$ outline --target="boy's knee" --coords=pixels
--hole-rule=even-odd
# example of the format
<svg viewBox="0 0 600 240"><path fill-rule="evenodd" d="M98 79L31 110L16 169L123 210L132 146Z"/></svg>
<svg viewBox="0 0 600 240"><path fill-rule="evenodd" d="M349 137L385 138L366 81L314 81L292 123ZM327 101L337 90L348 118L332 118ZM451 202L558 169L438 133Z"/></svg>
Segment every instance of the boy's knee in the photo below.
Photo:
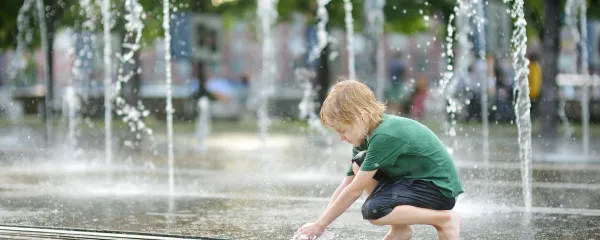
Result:
<svg viewBox="0 0 600 240"><path fill-rule="evenodd" d="M363 219L367 220L371 223L375 225L385 225L380 223L379 219L389 214L390 213L392 209L390 208L381 207L379 203L370 200L373 200L371 199L367 200L367 202L366 200L361 209L361 214L362 212Z"/></svg>

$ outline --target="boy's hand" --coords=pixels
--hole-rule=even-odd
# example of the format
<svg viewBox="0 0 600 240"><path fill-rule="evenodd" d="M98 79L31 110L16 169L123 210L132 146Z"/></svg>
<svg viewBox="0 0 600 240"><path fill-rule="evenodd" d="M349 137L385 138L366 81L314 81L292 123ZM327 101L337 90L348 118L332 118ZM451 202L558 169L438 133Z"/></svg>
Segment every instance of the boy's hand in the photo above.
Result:
<svg viewBox="0 0 600 240"><path fill-rule="evenodd" d="M297 230L293 238L295 240L313 240L320 236L324 231L324 227L319 226L318 224L312 223L307 223Z"/></svg>

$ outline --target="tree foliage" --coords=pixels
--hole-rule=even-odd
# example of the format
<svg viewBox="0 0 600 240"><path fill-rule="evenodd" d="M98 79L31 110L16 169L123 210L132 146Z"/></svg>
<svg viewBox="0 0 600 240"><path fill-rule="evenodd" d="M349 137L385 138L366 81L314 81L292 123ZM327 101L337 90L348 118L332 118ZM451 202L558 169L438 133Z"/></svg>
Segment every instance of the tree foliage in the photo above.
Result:
<svg viewBox="0 0 600 240"><path fill-rule="evenodd" d="M385 30L391 32L414 33L426 29L425 15L431 16L435 14L442 17L444 24L453 10L455 0L430 0L426 1L406 0L387 0L384 8L385 20ZM219 5L213 5L211 0L171 0L171 12L181 12L206 13L220 15L223 19L226 28L236 21L252 21L256 16L257 0L244 0L226 1ZM65 28L81 29L85 16L81 14L80 0L43 0L47 7L46 15L53 17L54 30ZM17 15L25 0L3 0L4 6L0 10L0 49L8 49L16 47L17 27ZM163 0L139 0L146 14L143 42L148 43L162 37L164 33L162 28L163 10ZM304 15L310 23L316 23L317 0L279 0L277 7L279 21L289 21L295 12ZM525 0L526 17L528 22L528 31L530 35L538 35L542 32L544 15L544 0ZM328 27L338 27L343 28L345 15L343 0L331 0L327 6L329 17ZM123 27L124 5L125 0L111 0L111 12L115 20L113 32L121 32ZM351 0L353 7L354 26L356 31L361 31L363 27L363 10L364 0ZM592 19L600 19L600 0L588 0L588 17ZM97 7L96 17L98 22L97 31L102 32L100 5L103 0L91 0ZM39 29L33 29L35 41L31 43L36 47L39 43ZM565 1L556 1L563 6ZM38 24L34 21L32 25L37 28ZM29 14L35 14L34 10Z"/></svg>

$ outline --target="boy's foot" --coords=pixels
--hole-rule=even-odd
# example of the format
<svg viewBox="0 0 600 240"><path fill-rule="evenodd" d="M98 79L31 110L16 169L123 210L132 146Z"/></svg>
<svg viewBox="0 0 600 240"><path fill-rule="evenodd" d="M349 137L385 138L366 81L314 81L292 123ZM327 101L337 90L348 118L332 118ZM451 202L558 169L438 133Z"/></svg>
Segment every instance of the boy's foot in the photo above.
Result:
<svg viewBox="0 0 600 240"><path fill-rule="evenodd" d="M410 226L407 228L399 230L395 229L392 228L383 239L384 240L410 240L412 237L412 229Z"/></svg>
<svg viewBox="0 0 600 240"><path fill-rule="evenodd" d="M455 212L451 210L448 212L450 216L449 220L439 225L439 229L440 240L443 237L448 240L459 240L460 227L461 219L459 215Z"/></svg>

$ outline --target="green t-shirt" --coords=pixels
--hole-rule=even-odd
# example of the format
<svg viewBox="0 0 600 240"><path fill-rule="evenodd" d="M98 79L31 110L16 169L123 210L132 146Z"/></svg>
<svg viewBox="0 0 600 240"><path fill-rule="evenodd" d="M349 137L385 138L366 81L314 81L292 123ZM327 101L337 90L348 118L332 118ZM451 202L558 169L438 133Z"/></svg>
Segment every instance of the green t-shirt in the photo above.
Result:
<svg viewBox="0 0 600 240"><path fill-rule="evenodd" d="M365 140L360 146L353 148L353 157L360 151L366 150L367 154L360 168L363 172L377 170L383 172L394 180L409 179L419 179L431 182L440 188L440 190L446 197L455 198L463 191L453 160L441 141L430 129L416 121L406 118L384 114L383 120L380 124ZM353 176L352 165L346 175Z"/></svg>

